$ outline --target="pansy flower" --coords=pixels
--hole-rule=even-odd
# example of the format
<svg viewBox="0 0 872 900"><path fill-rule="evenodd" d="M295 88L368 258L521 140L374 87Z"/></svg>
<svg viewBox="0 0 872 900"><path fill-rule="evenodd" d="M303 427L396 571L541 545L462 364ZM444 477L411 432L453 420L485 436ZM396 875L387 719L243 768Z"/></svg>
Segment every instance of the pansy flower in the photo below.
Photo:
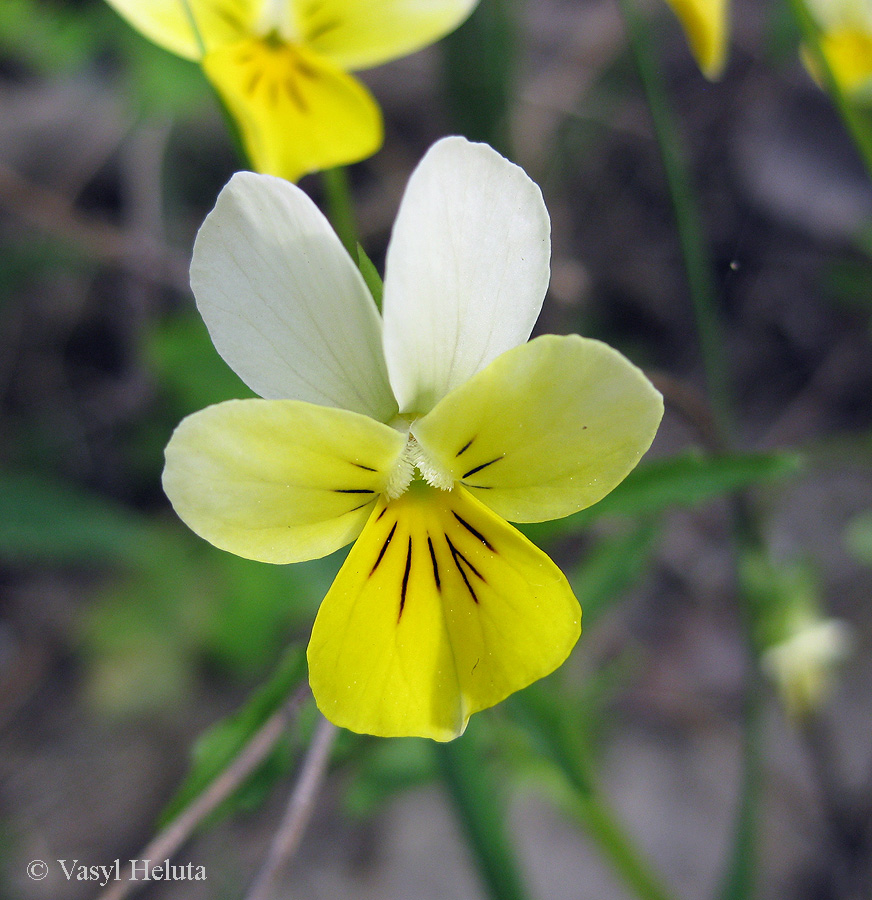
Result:
<svg viewBox="0 0 872 900"><path fill-rule="evenodd" d="M820 48L835 79L842 91L858 101L866 103L872 102L872 0L808 0L808 7L820 29ZM803 49L803 58L807 66L817 80L821 81L818 65L808 51Z"/></svg>
<svg viewBox="0 0 872 900"><path fill-rule="evenodd" d="M451 31L468 16L479 0L107 0L132 25L157 44L187 59L198 60L237 124L247 154L255 170L295 181L304 174L361 160L378 151L382 141L382 114L368 90L347 72L373 67L425 47Z"/></svg>
<svg viewBox="0 0 872 900"><path fill-rule="evenodd" d="M719 78L726 64L729 32L729 0L667 0L682 25L692 52L700 69L706 77L712 80Z"/></svg>
<svg viewBox="0 0 872 900"><path fill-rule="evenodd" d="M549 281L550 224L541 193L523 171L486 146L450 137L433 146L410 178L389 243L381 316L362 277L323 216L301 189L270 176L238 173L224 189L197 236L191 273L197 304L220 354L261 398L218 403L183 420L167 447L164 487L178 514L193 530L220 548L253 559L282 564L317 558L355 541L316 617L308 650L310 685L325 717L354 731L386 736L418 735L446 741L462 733L469 716L549 673L564 661L580 634L580 607L560 569L507 521L532 522L565 516L598 501L623 479L649 447L663 412L661 397L637 367L603 343L575 335L529 338Z"/></svg>

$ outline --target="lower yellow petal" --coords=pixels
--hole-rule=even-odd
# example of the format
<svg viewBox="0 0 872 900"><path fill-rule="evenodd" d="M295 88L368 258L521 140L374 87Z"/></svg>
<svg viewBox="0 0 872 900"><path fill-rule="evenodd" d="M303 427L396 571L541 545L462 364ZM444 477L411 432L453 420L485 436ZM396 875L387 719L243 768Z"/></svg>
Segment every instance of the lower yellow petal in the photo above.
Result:
<svg viewBox="0 0 872 900"><path fill-rule="evenodd" d="M728 17L729 13L727 0L667 0L682 24L692 51L703 74L710 79L716 79L721 75L726 62L728 34Z"/></svg>
<svg viewBox="0 0 872 900"><path fill-rule="evenodd" d="M324 58L303 47L272 39L251 38L223 47L207 54L203 60L204 70L224 101L239 127L245 148L253 166L257 171L295 181L306 173L358 161L374 153L381 145L383 134L381 115L377 104L363 85Z"/></svg>
<svg viewBox="0 0 872 900"><path fill-rule="evenodd" d="M406 438L394 429L356 413L297 401L250 399L224 402L207 408L182 420L167 447L163 486L177 513L194 532L218 547L246 558L275 563L289 563L325 556L357 537L378 497L386 488L395 462L402 452Z"/></svg>
<svg viewBox="0 0 872 900"><path fill-rule="evenodd" d="M446 493L416 481L398 500L379 502L323 602L314 625L308 652L311 686L318 706L328 719L350 730L383 736L424 736L445 742L461 734L471 714L491 706L555 669L564 661L580 635L580 608L563 574L545 554L460 487Z"/></svg>

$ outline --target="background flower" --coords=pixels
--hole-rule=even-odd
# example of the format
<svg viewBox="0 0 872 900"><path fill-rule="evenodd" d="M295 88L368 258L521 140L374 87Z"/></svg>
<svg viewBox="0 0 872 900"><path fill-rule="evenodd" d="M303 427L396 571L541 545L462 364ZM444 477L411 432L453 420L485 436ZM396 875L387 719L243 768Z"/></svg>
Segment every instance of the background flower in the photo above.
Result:
<svg viewBox="0 0 872 900"><path fill-rule="evenodd" d="M821 29L820 46L834 77L844 92L863 102L872 102L872 3L867 0L807 0L807 4ZM816 78L821 79L816 66L808 51L803 52L804 61Z"/></svg>
<svg viewBox="0 0 872 900"><path fill-rule="evenodd" d="M729 38L729 21L730 7L729 0L667 0L681 22L686 34L688 42L700 68L708 79L717 79L721 75L726 64Z"/></svg>
<svg viewBox="0 0 872 900"><path fill-rule="evenodd" d="M106 0L138 30L164 48L186 58L199 60L238 126L247 155L256 170L296 181L303 174L357 161L374 153L382 143L382 123L378 106L366 88L346 72L375 66L425 47L457 26L476 5L475 0L226 0Z"/></svg>

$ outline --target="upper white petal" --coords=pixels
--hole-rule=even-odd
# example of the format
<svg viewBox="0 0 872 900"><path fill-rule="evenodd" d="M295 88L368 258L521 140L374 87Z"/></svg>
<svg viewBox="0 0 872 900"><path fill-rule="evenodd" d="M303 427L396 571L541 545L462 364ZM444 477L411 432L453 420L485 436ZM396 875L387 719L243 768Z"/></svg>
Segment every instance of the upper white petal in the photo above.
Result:
<svg viewBox="0 0 872 900"><path fill-rule="evenodd" d="M394 416L397 408L389 386L381 343L381 320L361 276L326 219L303 191L278 177L238 172L221 192L214 209L206 218L195 242L190 280L200 312L220 355L255 392L267 399L296 399L359 412L385 422Z"/></svg>
<svg viewBox="0 0 872 900"><path fill-rule="evenodd" d="M387 253L384 301L384 344L390 378L401 411L422 413L506 350L526 341L538 316L549 281L550 222L540 190L522 170L485 145L452 136L435 143L412 174L399 211Z"/></svg>

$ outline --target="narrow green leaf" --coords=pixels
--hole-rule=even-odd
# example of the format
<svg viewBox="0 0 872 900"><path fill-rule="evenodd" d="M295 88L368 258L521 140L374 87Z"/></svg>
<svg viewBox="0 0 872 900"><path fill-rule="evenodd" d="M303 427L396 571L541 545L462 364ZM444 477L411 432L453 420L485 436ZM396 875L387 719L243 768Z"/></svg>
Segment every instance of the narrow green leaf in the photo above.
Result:
<svg viewBox="0 0 872 900"><path fill-rule="evenodd" d="M599 788L593 773L590 748L585 739L585 731L573 724L571 711L568 715L563 701L541 690L529 689L513 696L510 708L524 727L542 755L550 760L564 777L574 796L571 811L594 842L615 873L640 900L671 900L672 895L623 826Z"/></svg>
<svg viewBox="0 0 872 900"><path fill-rule="evenodd" d="M709 457L693 451L670 458L640 465L614 490L598 503L569 517L551 522L522 526L523 532L536 541L575 532L588 526L596 519L606 515L637 516L655 515L671 507L691 507L759 483L787 477L797 472L802 458L796 453L765 453Z"/></svg>
<svg viewBox="0 0 872 900"><path fill-rule="evenodd" d="M444 783L468 839L487 893L494 900L527 900L528 896L506 828L507 818L504 803L499 802L500 790L495 778L483 758L476 736L478 726L473 722L462 737L452 742L435 745L435 751Z"/></svg>
<svg viewBox="0 0 872 900"><path fill-rule="evenodd" d="M295 646L289 649L270 680L255 691L243 707L212 727L199 738L193 748L191 769L184 783L160 816L158 828L164 827L175 818L230 764L247 742L275 711L288 700L292 692L306 677L305 653L302 647Z"/></svg>
<svg viewBox="0 0 872 900"><path fill-rule="evenodd" d="M341 167L331 169L323 170L321 176L329 220L345 248L351 257L355 259L355 250L358 245L358 232L347 168Z"/></svg>
<svg viewBox="0 0 872 900"><path fill-rule="evenodd" d="M357 743L352 757L353 777L347 778L343 805L350 814L360 819L371 818L399 793L432 782L438 775L430 740L418 738L398 738L394 739L375 739L367 744Z"/></svg>
<svg viewBox="0 0 872 900"><path fill-rule="evenodd" d="M650 49L649 30L635 0L619 0L634 60L645 95L661 156L667 186L672 203L676 226L695 318L697 336L712 407L722 440L729 434L732 416L731 386L724 339L710 252L704 232L699 202L693 188L693 180L680 133L669 103L663 74Z"/></svg>
<svg viewBox="0 0 872 900"><path fill-rule="evenodd" d="M758 859L757 842L759 827L759 813L762 778L762 743L760 707L762 688L759 675L752 670L745 692L744 728L742 738L742 773L731 848L716 896L721 900L752 900L756 894L756 875Z"/></svg>
<svg viewBox="0 0 872 900"><path fill-rule="evenodd" d="M383 303L383 282L375 266L360 244L358 242L357 247L357 260L358 266L366 284L375 302L377 308L381 311Z"/></svg>
<svg viewBox="0 0 872 900"><path fill-rule="evenodd" d="M588 627L639 578L653 552L658 529L655 522L647 522L639 527L613 538L604 539L570 571L569 580L582 607L584 627Z"/></svg>
<svg viewBox="0 0 872 900"><path fill-rule="evenodd" d="M478 6L466 22L442 42L444 53L443 69L448 102L455 131L472 140L486 142L511 159L509 124L517 57L516 38L520 0L489 0Z"/></svg>

